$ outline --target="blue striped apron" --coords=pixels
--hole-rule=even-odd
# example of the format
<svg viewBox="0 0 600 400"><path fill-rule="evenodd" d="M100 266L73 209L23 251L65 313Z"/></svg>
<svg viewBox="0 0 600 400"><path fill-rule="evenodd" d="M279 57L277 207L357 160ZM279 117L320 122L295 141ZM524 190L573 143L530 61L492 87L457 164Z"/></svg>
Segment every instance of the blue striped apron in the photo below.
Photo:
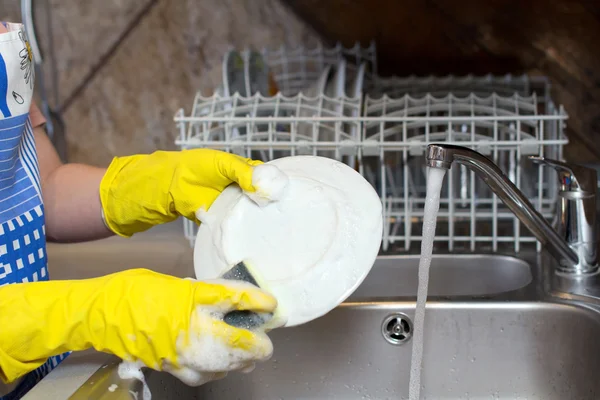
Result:
<svg viewBox="0 0 600 400"><path fill-rule="evenodd" d="M0 286L9 284L48 280L47 261L43 203L41 193L40 177L33 132L29 116L29 110L32 99L34 74L31 51L22 26L18 24L3 24L10 32L0 34ZM67 354L51 358L43 365L3 391L0 381L0 400L11 400L20 398L65 358Z"/></svg>

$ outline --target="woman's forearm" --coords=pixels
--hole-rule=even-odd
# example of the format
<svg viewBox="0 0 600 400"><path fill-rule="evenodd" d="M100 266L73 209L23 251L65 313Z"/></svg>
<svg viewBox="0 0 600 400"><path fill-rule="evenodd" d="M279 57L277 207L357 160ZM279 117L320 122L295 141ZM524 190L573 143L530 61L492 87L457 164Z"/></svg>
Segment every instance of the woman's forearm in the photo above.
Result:
<svg viewBox="0 0 600 400"><path fill-rule="evenodd" d="M46 224L46 235L50 241L63 242L77 242L95 240L110 236L114 234L108 229L103 221L99 193L99 186L106 169L80 164L64 164L53 170L44 180L42 186L44 200Z"/></svg>
<svg viewBox="0 0 600 400"><path fill-rule="evenodd" d="M50 140L41 126L37 126L34 131L45 211L46 233L48 241L65 242L79 242L100 239L114 235L103 222L99 192L99 185L105 173L106 169L80 164L63 164Z"/></svg>

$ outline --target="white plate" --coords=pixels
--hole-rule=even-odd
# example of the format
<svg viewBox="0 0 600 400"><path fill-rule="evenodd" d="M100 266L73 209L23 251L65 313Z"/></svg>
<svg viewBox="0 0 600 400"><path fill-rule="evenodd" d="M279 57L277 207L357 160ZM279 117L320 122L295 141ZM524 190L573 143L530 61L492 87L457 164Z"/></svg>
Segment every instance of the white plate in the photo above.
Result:
<svg viewBox="0 0 600 400"><path fill-rule="evenodd" d="M325 90L329 77L331 70L331 66L327 65L323 70L319 78L316 83L310 87L305 91L305 95L310 98L314 98L319 96L323 94Z"/></svg>
<svg viewBox="0 0 600 400"><path fill-rule="evenodd" d="M278 298L279 311L287 320L286 326L295 326L322 316L343 302L362 282L372 267L380 248L383 226L381 201L372 186L356 171L344 164L329 158L310 156L296 156L277 159L268 163L276 166L289 177L289 183L284 195L279 201L260 207L251 200L234 184L225 189L205 215L199 228L194 250L194 265L197 280L218 278L237 262L245 261L263 288Z"/></svg>
<svg viewBox="0 0 600 400"><path fill-rule="evenodd" d="M325 89L331 70L331 66L327 65L323 70L317 82L315 82L313 86L309 87L305 92L305 96L312 100L307 102L309 106L301 107L300 110L299 117L315 117L315 108L314 106L319 97L324 94ZM298 136L302 136L310 138L309 140L313 140L313 128L312 123L306 122L301 122L298 126ZM317 131L317 138L321 134Z"/></svg>
<svg viewBox="0 0 600 400"><path fill-rule="evenodd" d="M361 95L363 87L364 82L364 78L366 67L366 63L362 62L357 70L354 82L352 86L349 91L348 95L352 98L357 98Z"/></svg>
<svg viewBox="0 0 600 400"><path fill-rule="evenodd" d="M225 96L233 96L236 92L243 96L246 96L246 91L244 69L244 60L241 54L232 48L224 57L222 68L223 68L222 75Z"/></svg>
<svg viewBox="0 0 600 400"><path fill-rule="evenodd" d="M340 60L335 68L335 72L333 76L326 87L325 92L326 95L331 98L339 98L346 95L345 87L346 67L346 60Z"/></svg>

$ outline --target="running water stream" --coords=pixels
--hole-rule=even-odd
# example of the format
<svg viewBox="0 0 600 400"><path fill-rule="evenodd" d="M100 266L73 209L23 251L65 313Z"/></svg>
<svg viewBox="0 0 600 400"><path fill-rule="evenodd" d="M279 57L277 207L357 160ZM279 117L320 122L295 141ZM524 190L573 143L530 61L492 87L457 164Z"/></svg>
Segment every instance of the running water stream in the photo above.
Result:
<svg viewBox="0 0 600 400"><path fill-rule="evenodd" d="M422 234L421 253L418 272L418 288L414 324L414 329L409 388L409 400L419 400L420 396L421 382L420 384L423 353L424 321L428 287L429 272L432 255L438 211L439 211L441 189L446 170L443 168L431 168L427 167L427 187L424 213Z"/></svg>

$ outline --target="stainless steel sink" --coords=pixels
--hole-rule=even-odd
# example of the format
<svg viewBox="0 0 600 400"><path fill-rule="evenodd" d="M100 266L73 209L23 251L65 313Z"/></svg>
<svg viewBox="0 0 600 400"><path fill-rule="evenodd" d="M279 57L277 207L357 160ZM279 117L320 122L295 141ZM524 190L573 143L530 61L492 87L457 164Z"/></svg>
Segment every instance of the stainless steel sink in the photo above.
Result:
<svg viewBox="0 0 600 400"><path fill-rule="evenodd" d="M552 258L542 254L530 254L520 259L504 256L437 256L432 264L430 295L427 305L421 399L600 399L600 380L597 376L600 369L600 304L594 294L578 295L568 293L568 289L576 286L553 274ZM407 399L412 340L412 321L415 305L417 256L381 257L370 275L349 300L322 318L299 327L277 330L270 333L276 349L273 358L248 374L232 373L225 379L196 388L188 387L168 374L151 371L145 373L154 399ZM120 380L116 373L117 360L102 367L73 395L72 399L133 398L129 391L141 393L140 382ZM113 384L118 386L112 393L106 389Z"/></svg>
<svg viewBox="0 0 600 400"><path fill-rule="evenodd" d="M530 283L532 278L530 267L526 262L513 257L494 255L434 255L432 261L430 269L430 278L428 292L429 296L472 296L491 295L518 289L523 287ZM389 297L416 297L417 292L419 256L415 255L405 256L383 256L378 258L372 270L364 281L348 300L353 301L359 301L366 298Z"/></svg>

